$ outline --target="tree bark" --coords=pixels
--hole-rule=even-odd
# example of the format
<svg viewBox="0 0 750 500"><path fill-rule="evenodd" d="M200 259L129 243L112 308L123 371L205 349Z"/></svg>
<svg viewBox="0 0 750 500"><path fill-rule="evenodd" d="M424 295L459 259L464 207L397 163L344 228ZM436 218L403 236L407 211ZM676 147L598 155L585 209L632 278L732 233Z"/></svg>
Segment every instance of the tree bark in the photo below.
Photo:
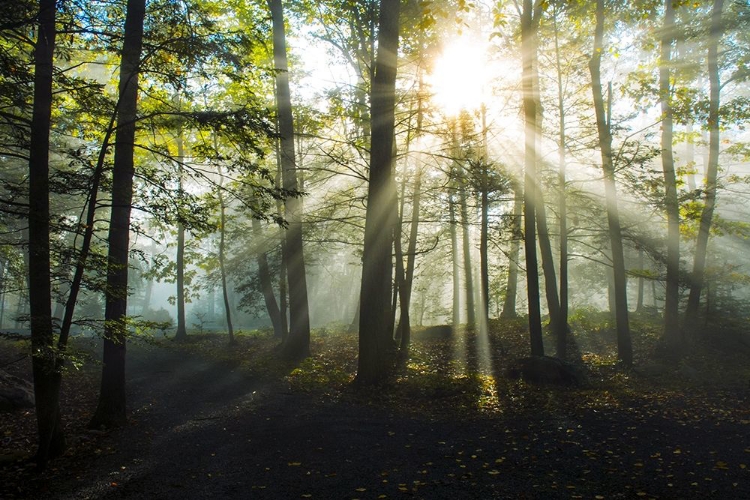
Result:
<svg viewBox="0 0 750 500"><path fill-rule="evenodd" d="M516 310L516 300L518 284L518 261L520 253L520 243L522 236L522 217L524 197L522 190L523 183L519 180L513 181L514 201L512 220L512 236L508 258L508 275L507 280L506 293L501 314L501 318L508 319L518 318Z"/></svg>
<svg viewBox="0 0 750 500"><path fill-rule="evenodd" d="M265 245L258 249L257 261L258 269L258 276L267 311L274 330L274 336L280 339L284 338L284 332L281 315L281 311L275 298L268 262L267 255L265 251ZM253 217L252 226L254 237L259 241L263 241L263 233L260 221Z"/></svg>
<svg viewBox="0 0 750 500"><path fill-rule="evenodd" d="M301 209L301 200L297 197L289 197L285 203L285 214L288 225L285 244L286 266L289 286L290 330L282 349L283 356L290 359L302 359L310 355L310 328L306 273L303 252ZM287 59L283 9L281 0L269 0L268 4L271 12L273 27L273 42L274 64L276 72L276 94L280 143L280 156L283 186L289 193L298 191L297 167L295 163L294 128L289 81L289 73Z"/></svg>
<svg viewBox="0 0 750 500"><path fill-rule="evenodd" d="M225 246L226 224L226 205L223 192L223 174L220 167L218 172L219 178L219 183L217 195L219 200L220 216L219 226L220 236L218 256L221 277L222 293L225 314L225 318L230 345L235 343L234 332L232 320L226 269L225 262Z"/></svg>
<svg viewBox="0 0 750 500"><path fill-rule="evenodd" d="M420 214L419 215L421 200L421 180L422 170L418 165L412 195L412 215L407 252L407 261L404 278L402 285L401 304L401 314L399 324L400 340L400 348L402 359L406 356L410 342L411 329L410 326L410 308L413 284L416 252L416 247Z"/></svg>
<svg viewBox="0 0 750 500"><path fill-rule="evenodd" d="M461 316L460 305L461 286L460 285L460 264L458 252L457 223L455 211L455 206L454 195L451 193L448 200L449 208L449 226L451 241L451 247L452 265L453 269L452 276L453 294L452 299L452 322L454 331L457 331L460 325Z"/></svg>
<svg viewBox="0 0 750 500"><path fill-rule="evenodd" d="M177 233L176 266L176 288L177 326L175 340L180 341L184 341L187 337L185 305L185 282L184 278L185 262L185 228L183 222L178 222ZM178 192L181 197L183 190L182 179L182 164L184 160L184 147L183 143L182 130L180 129L178 133L177 142L178 184Z"/></svg>
<svg viewBox="0 0 750 500"><path fill-rule="evenodd" d="M686 316L688 325L693 324L699 313L700 298L704 284L707 250L716 199L719 154L720 146L720 92L721 88L718 55L718 47L721 36L721 22L723 6L723 0L714 0L709 38L708 57L709 94L709 147L707 167L705 177L704 206L702 211L691 279L691 286L687 305Z"/></svg>
<svg viewBox="0 0 750 500"><path fill-rule="evenodd" d="M489 319L489 304L490 300L489 283L488 242L489 220L489 171L490 166L489 162L487 144L487 125L486 120L487 110L486 105L482 104L480 108L482 129L481 180L481 188L480 245L479 249L480 261L480 278L481 306L480 310L482 315L480 319L480 324L483 332L486 333Z"/></svg>
<svg viewBox="0 0 750 500"><path fill-rule="evenodd" d="M592 78L592 89L595 113L601 153L604 178L607 214L614 275L615 315L617 335L618 355L621 362L627 366L632 364L632 346L629 327L626 288L626 275L624 261L624 254L617 199L617 194L612 153L612 142L610 116L606 116L600 69L603 46L604 18L604 0L597 0L596 7L596 24L593 54L589 62L589 68Z"/></svg>
<svg viewBox="0 0 750 500"><path fill-rule="evenodd" d="M102 378L98 404L89 425L93 427L115 427L126 424L125 364L127 327L126 322L130 218L133 192L134 162L134 147L137 113L138 79L145 13L145 0L128 0L121 61L119 91L120 97L120 107L117 120L112 187L112 206L110 219L105 318Z"/></svg>
<svg viewBox="0 0 750 500"><path fill-rule="evenodd" d="M643 312L644 308L644 278L642 275L638 277L637 303L636 308L636 312ZM642 247L638 247L638 267L642 274L645 264L644 257L644 252Z"/></svg>
<svg viewBox="0 0 750 500"><path fill-rule="evenodd" d="M541 321L540 294L535 225L537 170L537 152L536 148L538 131L537 120L538 116L534 82L534 63L537 47L537 32L540 13L540 9L535 7L533 0L524 0L521 18L522 72L523 107L525 126L524 177L524 239L526 263L527 291L529 314L529 327L531 356L544 356Z"/></svg>
<svg viewBox="0 0 750 500"><path fill-rule="evenodd" d="M35 458L38 469L44 469L48 461L62 454L66 446L59 408L60 377L55 375L59 367L54 349L51 306L49 168L49 157L54 53L56 38L56 4L54 0L39 0L39 26L34 55L34 98L32 115L29 160L29 221L28 274L32 359L37 426L39 442Z"/></svg>
<svg viewBox="0 0 750 500"><path fill-rule="evenodd" d="M679 205L677 195L677 186L673 154L673 112L671 102L671 52L674 41L674 10L672 0L665 0L664 26L662 30L659 69L659 89L662 117L661 154L665 188L665 201L667 220L667 262L666 289L664 313L664 337L671 351L677 354L682 348L683 339L679 323L679 254L680 250L679 233Z"/></svg>
<svg viewBox="0 0 750 500"><path fill-rule="evenodd" d="M558 140L558 180L559 188L558 207L559 229L559 249L560 253L559 272L559 322L560 328L557 333L557 356L563 360L567 357L567 337L569 328L568 321L569 296L568 275L568 239L567 216L566 181L566 119L563 84L563 69L560 57L559 36L557 25L557 11L554 17L555 39L555 48L557 85L559 117Z"/></svg>
<svg viewBox="0 0 750 500"><path fill-rule="evenodd" d="M459 201L459 207L460 221L462 233L462 252L465 280L466 311L467 313L467 327L474 328L476 321L476 311L474 297L474 287L472 267L470 232L466 191L468 182L464 166L458 161L461 154L458 137L458 120L453 122L453 146L454 168L453 172L457 186Z"/></svg>
<svg viewBox="0 0 750 500"><path fill-rule="evenodd" d="M395 119L395 87L398 55L400 0L380 0L378 47L372 86L371 105L371 152L363 256L363 265L360 304L359 352L357 379L358 383L368 385L382 382L390 376L393 367L394 351L392 332L388 331L390 312L390 298L392 267L391 253L395 204L395 190L392 177Z"/></svg>

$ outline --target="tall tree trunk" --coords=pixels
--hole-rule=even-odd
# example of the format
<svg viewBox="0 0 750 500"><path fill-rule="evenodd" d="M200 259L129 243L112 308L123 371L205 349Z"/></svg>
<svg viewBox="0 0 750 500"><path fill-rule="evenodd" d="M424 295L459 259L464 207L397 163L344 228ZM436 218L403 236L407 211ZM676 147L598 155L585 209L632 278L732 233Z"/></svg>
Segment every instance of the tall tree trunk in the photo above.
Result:
<svg viewBox="0 0 750 500"><path fill-rule="evenodd" d="M460 279L460 262L458 253L457 222L455 211L455 205L454 196L451 192L449 195L449 225L451 241L451 246L452 266L453 270L452 275L453 292L452 301L452 323L455 332L459 328L461 320L460 301L461 290Z"/></svg>
<svg viewBox="0 0 750 500"><path fill-rule="evenodd" d="M28 276L33 378L39 443L35 458L38 469L45 469L48 460L63 454L65 443L59 407L60 379L55 373L57 368L51 309L49 169L49 158L54 50L56 38L56 4L54 0L39 0L39 29L34 54L34 96L29 155L29 219Z"/></svg>
<svg viewBox="0 0 750 500"><path fill-rule="evenodd" d="M225 262L225 246L226 224L226 204L224 199L223 186L223 174L220 167L218 172L219 180L219 184L217 193L218 197L220 212L220 219L219 223L220 239L219 243L218 256L221 278L222 294L225 314L225 318L230 345L235 343L234 331L233 327L227 280L227 276Z"/></svg>
<svg viewBox="0 0 750 500"><path fill-rule="evenodd" d="M644 278L642 273L644 269L645 262L644 261L644 253L643 248L639 246L638 249L638 267L642 274L638 278L638 284L637 299L636 312L643 312L644 306Z"/></svg>
<svg viewBox="0 0 750 500"><path fill-rule="evenodd" d="M481 107L482 135L481 178L481 195L480 246L479 250L480 260L480 269L481 313L480 324L483 331L486 332L489 318L489 304L490 300L489 289L488 237L489 223L489 171L490 166L487 151L487 140L486 107L483 103Z"/></svg>
<svg viewBox="0 0 750 500"><path fill-rule="evenodd" d="M390 311L390 298L392 267L391 255L395 201L395 191L392 179L395 119L395 87L398 57L400 0L380 0L378 45L371 99L371 153L363 255L363 265L360 304L359 351L357 381L362 384L373 384L383 381L389 376L393 366L394 352L392 332L388 331Z"/></svg>
<svg viewBox="0 0 750 500"><path fill-rule="evenodd" d="M416 247L420 214L419 215L421 200L421 181L422 171L418 165L414 182L412 197L412 212L410 230L407 251L407 261L400 300L401 302L401 314L399 324L400 340L400 350L404 358L408 352L411 331L410 316L410 308L413 284L416 252Z"/></svg>
<svg viewBox="0 0 750 500"><path fill-rule="evenodd" d="M531 354L535 356L544 356L544 350L542 334L539 279L536 243L535 221L537 182L537 139L539 128L537 124L538 113L537 108L538 99L535 95L534 74L534 65L537 47L537 33L541 9L535 6L534 0L524 0L521 18L522 56L522 82L525 135L524 168L524 239L526 263L527 291L529 314L529 327Z"/></svg>
<svg viewBox="0 0 750 500"><path fill-rule="evenodd" d="M280 247L281 260L280 265L278 283L279 292L278 311L278 316L280 321L281 341L285 342L289 332L288 323L288 316L287 271L286 264L288 260L285 238L281 238L279 243ZM275 181L276 188L281 188L281 166L279 161ZM283 217L283 202L277 199L276 203L277 213L279 217Z"/></svg>
<svg viewBox="0 0 750 500"><path fill-rule="evenodd" d="M691 286L686 310L687 324L694 324L699 312L700 298L704 282L708 242L716 202L716 198L720 137L720 93L721 87L720 80L718 54L718 47L721 36L721 22L723 6L723 0L714 0L708 50L709 102L709 147L708 160L705 178L704 206L702 211L691 279Z"/></svg>
<svg viewBox="0 0 750 500"><path fill-rule="evenodd" d="M185 228L183 222L178 222L177 233L176 266L176 287L177 327L175 336L175 340L184 341L187 337L185 306L185 282L184 278L185 262ZM181 128L178 133L177 142L178 184L179 196L182 196L183 188L183 183L182 179L184 155L183 133Z"/></svg>
<svg viewBox="0 0 750 500"><path fill-rule="evenodd" d="M682 349L683 338L679 323L679 254L680 250L679 233L679 205L677 195L677 186L673 154L673 112L671 102L671 52L674 41L674 9L672 0L665 0L664 26L662 30L659 69L659 89L662 117L661 154L665 188L665 202L667 218L667 268L664 316L664 337L671 351L676 353Z"/></svg>
<svg viewBox="0 0 750 500"><path fill-rule="evenodd" d="M514 203L511 222L512 228L512 236L508 258L508 275L507 280L506 293L500 318L509 319L518 317L516 310L516 300L518 284L518 261L520 253L520 243L523 232L521 227L522 223L522 215L524 204L524 196L522 190L523 183L519 180L513 181L514 199Z"/></svg>
<svg viewBox="0 0 750 500"><path fill-rule="evenodd" d="M555 39L555 49L559 118L558 141L558 180L559 188L558 207L559 229L559 249L560 253L559 272L559 320L560 329L556 338L557 342L557 356L562 359L566 359L567 349L569 295L568 276L568 240L566 186L566 118L563 83L563 69L560 56L559 37L556 12L554 17Z"/></svg>
<svg viewBox="0 0 750 500"><path fill-rule="evenodd" d="M453 139L453 155L454 159L453 172L457 186L459 201L460 221L462 233L462 251L465 281L466 308L467 314L467 327L474 328L476 321L476 313L474 297L474 290L473 275L471 253L471 246L470 231L468 213L466 186L468 181L464 167L459 161L461 154L458 137L458 120L454 120L453 125L452 137Z"/></svg>
<svg viewBox="0 0 750 500"><path fill-rule="evenodd" d="M126 322L130 218L133 192L134 162L134 147L137 113L138 79L145 13L145 0L128 0L121 61L119 91L120 97L120 107L117 120L112 187L112 206L110 219L105 318L102 378L98 404L89 426L94 427L111 427L123 425L126 421L125 364L127 327Z"/></svg>
<svg viewBox="0 0 750 500"><path fill-rule="evenodd" d="M288 224L285 241L287 272L289 286L290 318L290 330L282 350L284 356L290 359L302 359L310 355L310 326L305 264L303 254L302 224L301 217L301 200L297 197L291 197L286 200L285 213ZM282 169L283 188L290 192L298 191L297 167L295 163L294 128L289 81L282 0L268 0L273 26L273 42L274 64L276 72L276 94L280 140L280 158Z"/></svg>
<svg viewBox="0 0 750 500"><path fill-rule="evenodd" d="M592 78L592 91L601 153L610 241L613 262L616 328L617 334L618 356L621 362L628 367L632 364L632 346L630 334L627 304L626 275L624 261L624 254L619 215L612 149L612 142L610 116L607 116L602 88L600 67L603 48L604 18L604 0L597 0L596 9L596 24L593 54L589 62L589 67Z"/></svg>
<svg viewBox="0 0 750 500"><path fill-rule="evenodd" d="M272 282L266 251L266 246L264 243L258 250L257 260L258 270L258 276L267 311L274 330L274 336L280 339L284 338L284 331L280 309L275 298ZM264 241L260 220L253 218L252 223L252 227L254 236L257 241Z"/></svg>

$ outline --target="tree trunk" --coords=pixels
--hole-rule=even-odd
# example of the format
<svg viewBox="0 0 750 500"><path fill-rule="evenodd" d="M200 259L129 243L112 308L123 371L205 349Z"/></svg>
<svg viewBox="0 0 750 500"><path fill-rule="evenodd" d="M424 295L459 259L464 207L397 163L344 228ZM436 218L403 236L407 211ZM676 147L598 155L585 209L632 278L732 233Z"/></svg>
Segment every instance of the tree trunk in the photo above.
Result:
<svg viewBox="0 0 750 500"><path fill-rule="evenodd" d="M525 127L524 174L524 239L526 263L527 291L529 314L529 327L531 356L544 356L541 322L540 294L535 225L537 171L537 152L536 147L539 128L537 124L538 113L534 82L534 62L536 58L537 42L537 33L540 11L535 9L533 0L524 0L521 19L522 55L522 80L524 123Z"/></svg>
<svg viewBox="0 0 750 500"><path fill-rule="evenodd" d="M410 228L409 240L407 250L407 262L405 270L405 274L402 286L401 305L401 314L399 324L401 357L405 357L409 347L411 330L410 327L410 308L413 284L416 252L416 247L420 213L419 215L421 200L421 178L422 172L421 168L417 165L416 179L415 177L412 198L412 218Z"/></svg>
<svg viewBox="0 0 750 500"><path fill-rule="evenodd" d="M486 107L483 103L480 108L482 128L481 181L481 199L480 244L479 252L480 256L480 276L481 306L480 310L482 315L480 319L481 330L486 334L489 317L489 304L490 300L489 289L488 239L489 221L489 173L488 171L490 167L487 150L487 140Z"/></svg>
<svg viewBox="0 0 750 500"><path fill-rule="evenodd" d="M177 327L175 336L175 340L183 342L187 337L185 306L185 284L184 279L185 261L184 257L185 251L185 228L183 222L178 222L177 233L176 266L176 285ZM178 180L178 192L182 195L183 188L182 183L182 165L184 156L182 130L178 131L177 144Z"/></svg>
<svg viewBox="0 0 750 500"><path fill-rule="evenodd" d="M559 188L558 207L559 229L559 249L560 253L559 272L559 321L560 327L557 338L557 356L562 359L566 359L567 349L569 295L568 276L568 241L566 187L566 120L563 81L563 69L560 57L559 36L557 25L557 11L554 18L556 67L559 117L558 142L558 180Z"/></svg>
<svg viewBox="0 0 750 500"><path fill-rule="evenodd" d="M708 242L716 200L717 181L720 144L720 92L721 88L719 70L718 47L721 36L721 21L723 6L723 0L714 0L708 50L709 102L709 147L708 160L705 179L704 206L702 211L691 279L691 286L687 305L686 316L688 325L694 324L699 312L700 298L704 282Z"/></svg>
<svg viewBox="0 0 750 500"><path fill-rule="evenodd" d="M514 201L512 220L512 236L508 258L508 275L507 280L506 293L501 314L501 318L508 319L517 318L516 305L516 300L518 284L518 261L520 253L520 243L523 232L521 228L524 196L522 190L522 183L518 180L513 181Z"/></svg>
<svg viewBox="0 0 750 500"><path fill-rule="evenodd" d="M538 180L536 185L537 189L535 200L536 204L536 220L545 286L545 291L550 320L551 329L556 340L556 355L564 360L566 353L566 334L565 327L561 322L558 290L552 248L546 216L546 210L540 181Z"/></svg>
<svg viewBox="0 0 750 500"><path fill-rule="evenodd" d="M361 384L373 384L384 381L390 374L393 366L394 350L392 332L388 331L390 311L390 298L392 267L391 253L395 204L395 191L392 178L395 118L395 87L398 57L400 0L381 0L379 17L378 48L372 85L371 106L371 153L363 255L363 265L360 304L359 351L357 381Z"/></svg>
<svg viewBox="0 0 750 500"><path fill-rule="evenodd" d="M453 194L449 194L449 225L451 241L451 251L453 272L452 273L453 294L452 311L452 323L455 332L459 328L461 319L460 302L461 289L460 282L460 266L458 252L458 246L457 231L456 227L457 223L455 212L455 203Z"/></svg>
<svg viewBox="0 0 750 500"><path fill-rule="evenodd" d="M227 329L230 345L235 343L234 332L232 321L231 311L227 281L227 275L225 265L225 246L226 224L226 206L223 194L223 174L220 167L218 173L219 176L218 197L220 212L220 222L219 226L220 236L218 256L221 277L222 293Z"/></svg>
<svg viewBox="0 0 750 500"><path fill-rule="evenodd" d="M659 65L659 89L662 117L661 154L665 188L665 202L667 218L667 268L664 316L664 337L671 351L677 354L682 348L683 339L679 324L679 226L679 205L677 195L677 186L673 154L673 112L671 104L671 90L670 77L671 51L674 40L674 12L672 0L664 0L665 14L661 38L661 49Z"/></svg>
<svg viewBox="0 0 750 500"><path fill-rule="evenodd" d="M489 199L487 175L488 164L482 163L482 179L483 186L481 196L480 246L479 250L480 256L480 278L481 300L481 313L480 324L486 327L489 319L489 304L490 300L489 289L488 245L489 213Z"/></svg>
<svg viewBox="0 0 750 500"><path fill-rule="evenodd" d="M310 355L310 328L308 299L302 235L301 202L298 197L289 197L285 203L285 214L288 225L286 236L286 264L289 287L290 317L290 330L282 350L283 356L290 359L302 359ZM268 4L271 12L273 27L273 42L274 64L276 72L276 97L278 109L278 120L280 137L280 159L282 170L283 188L290 192L298 191L297 167L295 163L294 128L289 81L289 75L287 59L283 9L281 0L269 0Z"/></svg>
<svg viewBox="0 0 750 500"><path fill-rule="evenodd" d="M39 29L34 54L34 96L29 155L29 220L28 273L32 360L37 425L39 442L35 458L38 469L44 469L49 460L62 454L66 446L62 425L59 405L60 377L56 376L57 365L54 344L51 307L49 171L49 158L54 50L56 38L56 5L54 0L39 0Z"/></svg>
<svg viewBox="0 0 750 500"><path fill-rule="evenodd" d="M257 260L258 270L258 276L267 311L274 330L274 336L283 340L284 333L280 309L275 298L268 261L264 243L258 250ZM263 241L263 233L260 221L253 217L252 226L254 236L257 241Z"/></svg>
<svg viewBox="0 0 750 500"><path fill-rule="evenodd" d="M467 177L464 167L459 160L462 154L459 143L458 130L458 119L454 119L452 125L452 154L453 160L452 175L457 187L459 206L459 211L462 234L462 252L465 280L466 311L467 313L467 327L474 328L476 321L476 311L474 297L474 288L471 251L471 244L467 200Z"/></svg>
<svg viewBox="0 0 750 500"><path fill-rule="evenodd" d="M134 164L133 159L137 112L139 64L143 38L143 27L145 15L145 0L128 0L121 61L119 91L120 97L120 107L117 120L112 186L112 205L110 222L105 317L102 380L97 408L89 424L92 427L111 427L123 425L126 421L125 364L127 326L126 321L130 218L133 190Z"/></svg>
<svg viewBox="0 0 750 500"><path fill-rule="evenodd" d="M280 327L281 333L280 337L282 342L286 341L289 332L288 323L288 316L287 271L286 264L288 260L285 238L281 238L279 242L281 258L278 283L279 292L278 315L280 322ZM275 182L277 188L281 188L281 166L279 161ZM278 217L283 217L283 203L280 199L276 201Z"/></svg>
<svg viewBox="0 0 750 500"><path fill-rule="evenodd" d="M600 68L603 49L604 15L604 0L597 0L596 9L596 24L593 54L589 62L589 67L592 78L592 91L602 160L608 223L614 275L615 314L617 335L618 355L621 362L627 366L632 365L632 346L629 327L626 288L626 277L623 246L617 201L615 174L612 155L612 147L611 124L605 110L604 98L602 89Z"/></svg>
<svg viewBox="0 0 750 500"><path fill-rule="evenodd" d="M636 312L643 312L644 304L644 278L642 274L641 275L638 279L637 303L636 308ZM638 267L641 272L642 273L644 269L645 262L644 261L644 252L642 247L638 247Z"/></svg>

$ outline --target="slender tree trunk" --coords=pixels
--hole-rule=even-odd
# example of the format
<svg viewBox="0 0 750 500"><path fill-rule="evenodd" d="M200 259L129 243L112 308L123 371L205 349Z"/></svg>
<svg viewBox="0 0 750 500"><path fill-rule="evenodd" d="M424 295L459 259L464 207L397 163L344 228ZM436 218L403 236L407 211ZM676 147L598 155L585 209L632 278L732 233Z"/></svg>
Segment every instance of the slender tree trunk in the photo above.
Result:
<svg viewBox="0 0 750 500"><path fill-rule="evenodd" d="M638 286L637 299L636 312L643 312L644 304L644 278L641 274L638 279ZM638 267L642 274L645 265L644 258L644 252L642 247L638 247Z"/></svg>
<svg viewBox="0 0 750 500"><path fill-rule="evenodd" d="M694 129L694 125L691 119L686 126L686 156L685 160L689 171L687 174L687 181L689 192L695 192L696 188L695 177L694 173L696 164L695 159L695 142L693 138Z"/></svg>
<svg viewBox="0 0 750 500"><path fill-rule="evenodd" d="M274 336L283 340L284 334L280 308L275 298L268 262L265 245L264 243L260 249L259 247L257 258L258 272L258 276L267 311L274 330ZM257 241L263 241L263 231L259 220L253 218L252 223L252 227L254 236Z"/></svg>
<svg viewBox="0 0 750 500"><path fill-rule="evenodd" d="M118 113L112 185L112 205L110 222L105 317L102 381L97 407L89 425L93 427L111 427L123 425L126 421L125 364L127 327L126 321L130 217L133 193L135 128L137 115L138 79L145 13L145 0L128 0L121 61L119 90L121 106Z"/></svg>
<svg viewBox="0 0 750 500"><path fill-rule="evenodd" d="M721 36L721 22L723 6L723 0L714 0L708 50L709 104L709 146L708 161L705 179L704 206L702 211L691 279L691 286L687 305L686 316L688 325L694 324L699 312L700 298L704 284L707 250L716 198L719 152L720 148L720 93L721 87L719 73L718 47Z"/></svg>
<svg viewBox="0 0 750 500"><path fill-rule="evenodd" d="M414 275L417 237L420 217L421 191L421 178L422 172L421 168L417 167L412 196L412 217L407 252L407 261L402 288L401 305L401 313L399 325L400 337L401 341L400 348L402 358L405 358L408 353L411 332L410 317L410 308Z"/></svg>
<svg viewBox="0 0 750 500"><path fill-rule="evenodd" d="M463 166L458 162L458 158L461 153L458 144L458 133L454 126L453 137L453 149L455 174L458 187L458 200L461 219L461 238L464 269L464 282L466 294L466 326L473 329L476 324L476 306L474 303L474 273L471 264L471 234L469 228L469 210L467 202L466 187L468 180Z"/></svg>
<svg viewBox="0 0 750 500"><path fill-rule="evenodd" d="M394 352L392 332L388 332L392 267L391 255L395 201L395 191L392 178L395 118L395 87L398 55L400 0L381 0L379 18L378 45L371 99L371 153L363 255L362 283L360 297L359 351L357 381L361 384L375 384L389 377L393 366Z"/></svg>
<svg viewBox="0 0 750 500"><path fill-rule="evenodd" d="M485 333L488 325L490 304L488 249L489 213L489 170L490 166L487 143L487 107L483 102L480 109L482 129L481 181L482 185L481 200L480 243L480 285L481 289L482 313L481 324Z"/></svg>
<svg viewBox="0 0 750 500"><path fill-rule="evenodd" d="M184 278L185 262L185 228L183 222L178 222L177 233L176 266L176 286L177 326L175 340L184 341L187 337L185 306L185 282ZM183 189L182 180L182 164L184 160L184 147L183 143L182 130L179 130L177 140L178 183L178 191L181 197Z"/></svg>
<svg viewBox="0 0 750 500"><path fill-rule="evenodd" d="M452 276L453 290L452 321L454 331L457 331L460 325L461 316L460 305L461 286L460 285L460 264L458 252L457 223L455 212L455 207L454 194L449 194L449 225L451 241L451 251L453 271Z"/></svg>
<svg viewBox="0 0 750 500"><path fill-rule="evenodd" d="M279 243L280 247L281 260L280 264L278 284L279 292L278 315L280 321L281 339L284 343L288 335L288 320L287 316L288 312L287 275L287 271L286 264L288 260L285 238L281 238ZM275 182L277 188L281 188L281 166L279 161ZM276 205L278 215L283 218L283 201L277 200Z"/></svg>
<svg viewBox="0 0 750 500"><path fill-rule="evenodd" d="M673 112L671 104L671 52L674 41L674 12L672 0L664 0L665 16L661 39L661 52L659 64L659 88L662 117L661 154L665 188L665 202L667 217L667 268L664 319L664 337L671 351L677 354L682 348L683 338L679 324L679 237L679 205L677 195L677 187L673 153Z"/></svg>
<svg viewBox="0 0 750 500"><path fill-rule="evenodd" d="M558 174L559 194L558 203L560 260L559 265L559 321L560 327L557 338L557 356L562 359L566 358L567 348L569 296L568 275L568 240L566 186L566 120L563 83L563 69L560 57L559 37L556 12L554 17L556 70L559 114L558 145Z"/></svg>
<svg viewBox="0 0 750 500"><path fill-rule="evenodd" d="M510 319L517 317L516 306L516 300L518 284L518 261L520 253L520 243L523 232L521 228L524 196L522 190L523 185L520 180L513 181L514 197L514 202L512 220L512 236L508 258L508 273L506 293L501 314L501 318Z"/></svg>
<svg viewBox="0 0 750 500"><path fill-rule="evenodd" d="M235 343L234 333L227 281L227 276L225 262L225 246L226 224L226 205L223 192L223 174L220 167L218 172L219 178L219 184L217 193L219 202L220 214L219 228L220 236L218 255L219 264L221 277L222 293L228 336L230 345Z"/></svg>
<svg viewBox="0 0 750 500"><path fill-rule="evenodd" d="M28 274L33 375L39 443L35 458L38 469L44 469L48 461L62 454L66 445L61 420L59 404L60 378L55 375L57 367L51 311L49 174L49 158L54 50L56 38L56 5L54 0L39 0L39 29L34 54L34 96L29 155L29 221Z"/></svg>
<svg viewBox="0 0 750 500"><path fill-rule="evenodd" d="M524 182L524 239L526 263L527 291L529 314L529 327L531 354L535 356L544 356L544 348L542 335L539 278L536 243L535 223L537 180L537 152L536 148L538 131L537 120L538 116L534 82L534 65L537 47L537 33L540 10L535 11L533 0L524 0L521 19L522 55L522 74L523 108L525 123Z"/></svg>
<svg viewBox="0 0 750 500"><path fill-rule="evenodd" d="M301 359L310 355L310 328L308 299L302 235L301 202L296 196L286 199L286 218L288 225L286 240L287 271L289 287L290 317L290 330L282 350L285 357L292 359ZM294 138L294 128L289 81L282 0L268 0L273 24L273 41L274 63L276 71L276 96L278 108L278 118L280 137L280 156L284 189L291 192L298 191L297 167L295 163Z"/></svg>
<svg viewBox="0 0 750 500"><path fill-rule="evenodd" d="M610 117L606 113L602 88L600 67L603 48L604 18L604 0L597 0L596 9L596 24L593 54L589 62L589 67L592 78L592 91L601 153L604 178L608 223L614 275L615 314L617 335L618 357L623 364L629 367L632 363L632 346L630 334L627 303L626 276L624 261L624 253L618 207L616 186L612 150L612 142Z"/></svg>

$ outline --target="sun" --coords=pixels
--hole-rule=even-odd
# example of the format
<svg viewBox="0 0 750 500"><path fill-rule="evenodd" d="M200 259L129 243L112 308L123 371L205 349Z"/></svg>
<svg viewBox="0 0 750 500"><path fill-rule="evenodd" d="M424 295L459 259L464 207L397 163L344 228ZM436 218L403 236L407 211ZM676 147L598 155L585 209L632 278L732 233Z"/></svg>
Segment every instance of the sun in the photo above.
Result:
<svg viewBox="0 0 750 500"><path fill-rule="evenodd" d="M485 45L474 38L464 37L453 41L446 46L435 62L433 69L427 80L433 90L432 101L448 115L457 115L460 111L477 109L485 102L486 82L486 71L487 63Z"/></svg>

